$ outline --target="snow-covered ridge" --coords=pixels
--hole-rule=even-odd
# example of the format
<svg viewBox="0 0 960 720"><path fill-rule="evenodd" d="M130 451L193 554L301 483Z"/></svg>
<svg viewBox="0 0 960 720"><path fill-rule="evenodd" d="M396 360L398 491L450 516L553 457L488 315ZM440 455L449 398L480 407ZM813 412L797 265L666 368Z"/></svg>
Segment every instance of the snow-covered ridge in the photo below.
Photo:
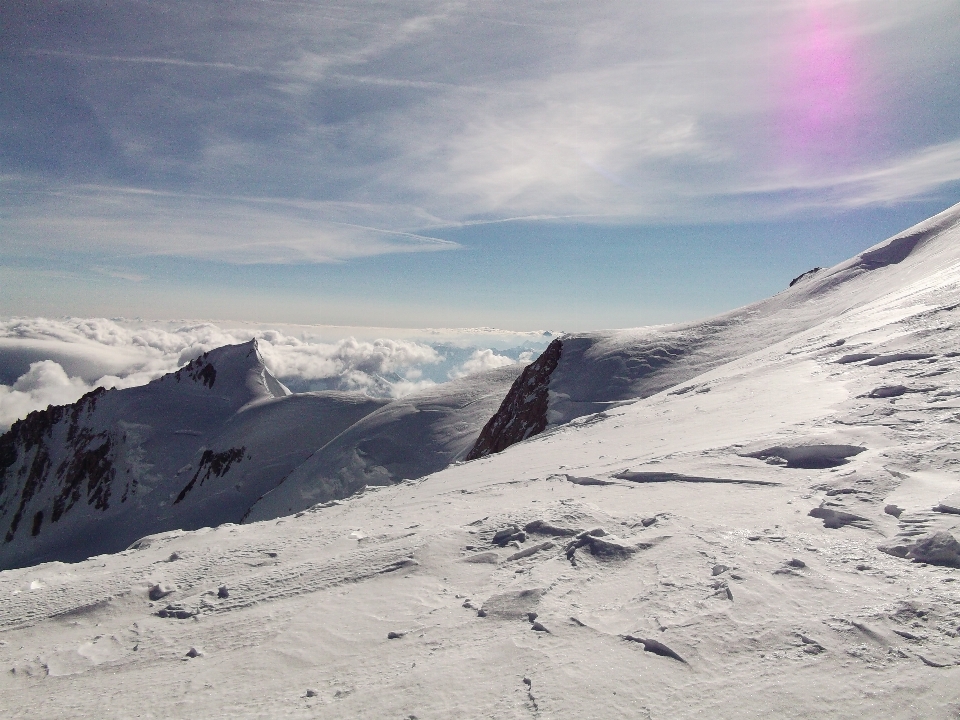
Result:
<svg viewBox="0 0 960 720"><path fill-rule="evenodd" d="M475 458L498 452L546 429L675 387L707 371L801 333L831 317L867 304L890 292L891 288L909 285L913 280L951 271L960 261L960 205L955 206L831 268L814 270L797 277L786 290L773 297L703 321L670 326L560 336L537 362L543 364L535 378L527 374L516 382L496 416L491 419L468 457Z"/></svg>

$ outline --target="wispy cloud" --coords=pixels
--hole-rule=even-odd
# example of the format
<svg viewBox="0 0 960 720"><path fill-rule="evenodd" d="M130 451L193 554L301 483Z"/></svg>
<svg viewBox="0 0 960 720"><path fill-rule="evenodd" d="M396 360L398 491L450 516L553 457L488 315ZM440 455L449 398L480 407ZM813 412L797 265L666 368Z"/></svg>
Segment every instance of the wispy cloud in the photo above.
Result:
<svg viewBox="0 0 960 720"><path fill-rule="evenodd" d="M352 4L239 2L231 5L229 31L196 20L221 8L209 3L158 7L119 2L114 10L136 34L115 32L94 7L80 6L69 32L28 8L9 13L10 54L4 56L5 90L0 162L40 196L19 191L5 200L3 236L21 249L69 242L78 248L215 257L236 262L328 262L388 253L450 249L429 230L440 226L512 218L596 218L597 222L686 221L716 216L743 220L813 207L891 203L934 191L956 179L954 145L960 137L960 89L952 79L960 53L960 6L947 0L910 4L888 0L691 3L609 0L592 3L467 3L435 0L399 5L360 0ZM159 193L136 196L135 187Z"/></svg>
<svg viewBox="0 0 960 720"><path fill-rule="evenodd" d="M960 181L960 140L925 148L888 160L871 167L859 168L855 171L811 176L796 169L771 176L755 184L731 188L727 193L732 197L768 197L781 198L783 203L825 208L854 208L895 203L920 198L944 186Z"/></svg>
<svg viewBox="0 0 960 720"><path fill-rule="evenodd" d="M47 50L31 50L31 55L44 56L85 61L93 61L155 65L165 65L196 68L206 68L244 72L262 73L267 72L262 68L231 63L197 61L168 57L127 56Z"/></svg>
<svg viewBox="0 0 960 720"><path fill-rule="evenodd" d="M0 238L0 249L15 253L26 237L33 249L51 251L67 247L76 252L106 251L123 255L174 255L245 264L260 263L331 262L382 254L438 251L456 249L457 243L401 229L406 225L436 224L435 219L414 209L346 203L273 202L263 198L233 198L96 186L74 186L8 199L0 223L6 241ZM142 275L99 266L95 271L127 280L143 280ZM347 222L346 217L371 223Z"/></svg>
<svg viewBox="0 0 960 720"><path fill-rule="evenodd" d="M90 269L99 274L112 278L126 280L133 282L141 282L149 278L145 275L141 274L119 268L96 266L92 266Z"/></svg>

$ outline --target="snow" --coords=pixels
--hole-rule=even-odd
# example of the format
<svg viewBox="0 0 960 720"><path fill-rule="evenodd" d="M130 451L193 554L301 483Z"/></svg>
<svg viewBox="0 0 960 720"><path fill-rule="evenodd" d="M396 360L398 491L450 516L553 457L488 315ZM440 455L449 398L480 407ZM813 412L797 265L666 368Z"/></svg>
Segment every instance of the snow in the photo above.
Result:
<svg viewBox="0 0 960 720"><path fill-rule="evenodd" d="M330 442L319 449L305 462L289 474L279 486L259 500L245 517L246 521L268 519L303 510L317 503L346 496L367 486L387 485L401 480L418 478L441 469L466 456L484 423L496 410L502 398L522 368L516 364L484 371L396 400L363 418Z"/></svg>
<svg viewBox="0 0 960 720"><path fill-rule="evenodd" d="M0 572L0 708L5 717L578 718L954 717L960 702L960 609L957 567L911 561L952 557L960 516L933 509L960 491L956 429L960 416L960 225L959 206L851 260L808 277L770 300L699 324L568 337L550 387L551 423L544 432L497 454L306 508L290 516L150 536L131 549L70 564L56 562ZM413 437L447 437L449 458L466 449L466 434L447 428L455 403L439 398L381 407L329 443L290 487L302 496L348 449L371 439L365 469L389 467L394 447L402 464L423 450ZM883 364L839 361L853 353L897 359ZM458 392L465 403L483 391L475 375ZM897 396L871 397L874 388L900 385L914 389ZM179 589L153 602L149 590L162 582ZM437 423L409 424L403 419L435 413ZM847 516L859 521L827 524L823 518Z"/></svg>

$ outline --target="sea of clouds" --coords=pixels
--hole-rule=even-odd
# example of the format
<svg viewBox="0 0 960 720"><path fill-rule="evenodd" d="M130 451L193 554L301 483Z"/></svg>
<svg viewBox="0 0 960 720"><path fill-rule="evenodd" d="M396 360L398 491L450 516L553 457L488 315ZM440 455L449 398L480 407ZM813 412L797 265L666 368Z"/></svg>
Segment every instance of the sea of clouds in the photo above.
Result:
<svg viewBox="0 0 960 720"><path fill-rule="evenodd" d="M281 329L244 326L234 327L208 322L150 322L97 318L0 318L0 432L30 412L52 405L71 403L95 387L123 388L141 385L174 370L208 350L257 338L267 368L294 392L318 390L358 391L374 397L399 397L436 384L505 365L530 361L552 338L551 333L517 333L493 330L397 331L398 338L371 337L371 330L343 336L343 330L313 326L285 326Z"/></svg>

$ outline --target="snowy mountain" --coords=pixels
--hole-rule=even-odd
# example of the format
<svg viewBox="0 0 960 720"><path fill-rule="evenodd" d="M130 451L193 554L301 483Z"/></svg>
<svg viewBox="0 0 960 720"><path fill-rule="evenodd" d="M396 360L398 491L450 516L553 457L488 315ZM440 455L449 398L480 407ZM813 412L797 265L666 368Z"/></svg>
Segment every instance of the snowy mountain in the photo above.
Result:
<svg viewBox="0 0 960 720"><path fill-rule="evenodd" d="M121 553L70 564L56 562L0 572L0 709L5 717L77 717L572 718L818 717L954 718L960 703L960 475L960 205L844 263L809 275L769 300L700 324L562 337L516 380L503 376L505 398L482 400L500 408L475 447L481 456L415 480L384 485L278 519L151 535ZM386 405L329 442L283 492L308 493L350 448L370 437L368 468L399 468L420 450ZM469 446L466 430L448 445L453 458ZM404 418L429 414L430 404L414 400ZM446 419L421 436L441 437ZM375 438L399 447L395 457Z"/></svg>
<svg viewBox="0 0 960 720"><path fill-rule="evenodd" d="M355 395L329 392L293 395L267 371L254 341L210 351L181 369L141 387L122 390L93 390L71 406L53 406L25 417L0 438L0 527L5 532L0 549L0 568L28 564L49 559L78 560L104 551L117 551L147 533L239 521L251 504L324 443L385 402Z"/></svg>

